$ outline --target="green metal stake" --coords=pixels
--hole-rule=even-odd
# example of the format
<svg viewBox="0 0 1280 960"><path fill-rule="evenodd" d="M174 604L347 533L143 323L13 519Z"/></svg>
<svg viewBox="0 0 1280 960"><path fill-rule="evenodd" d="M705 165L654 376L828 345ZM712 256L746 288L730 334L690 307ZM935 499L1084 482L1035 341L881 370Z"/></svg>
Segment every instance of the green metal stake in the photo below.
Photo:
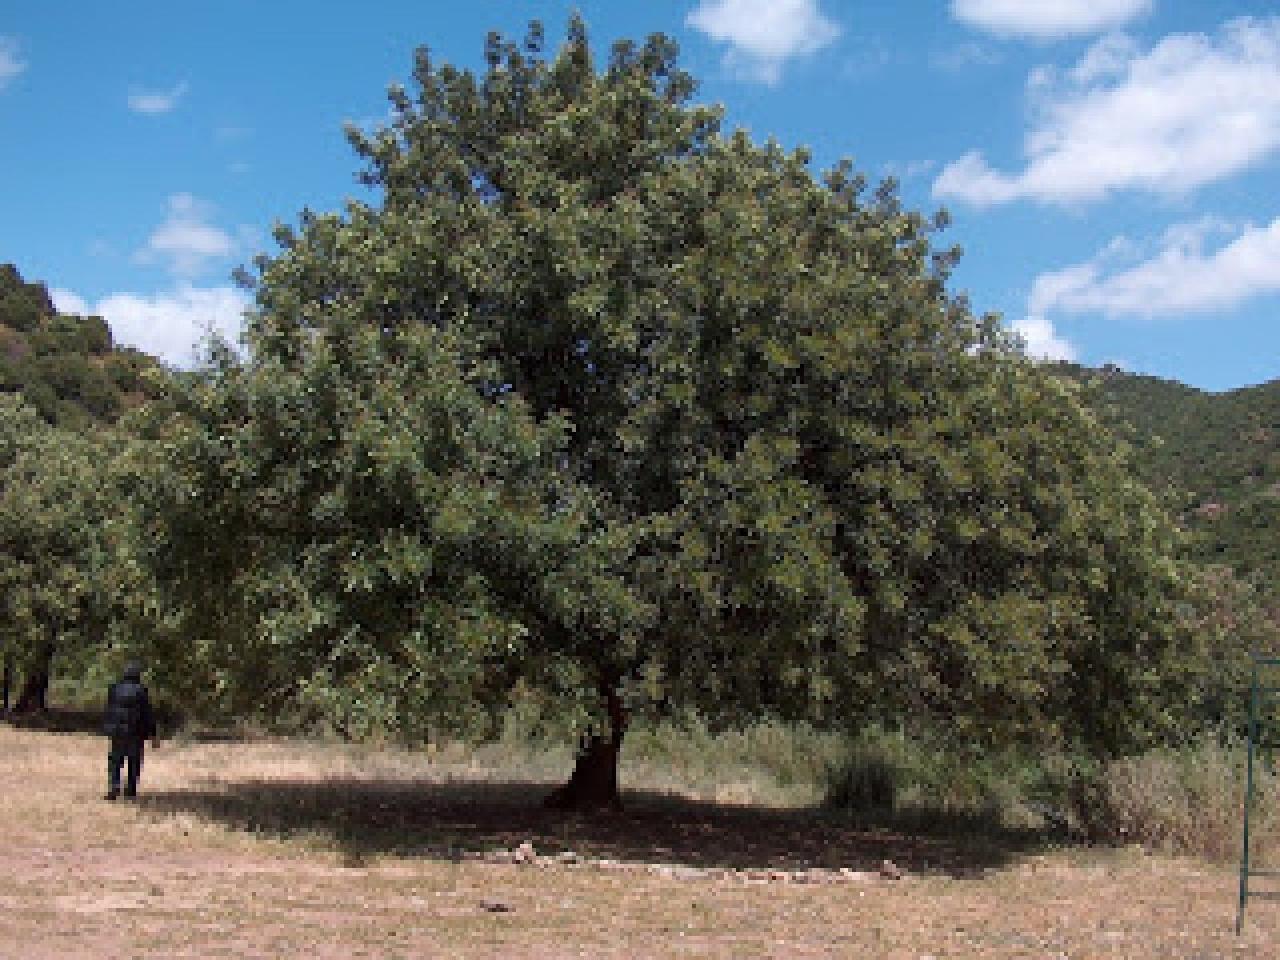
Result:
<svg viewBox="0 0 1280 960"><path fill-rule="evenodd" d="M1238 909L1236 925L1236 936L1241 935L1243 928L1245 908L1248 895L1249 862L1250 852L1250 812L1253 793L1253 763L1254 747L1257 737L1258 677L1258 660L1256 654L1251 657L1252 664L1249 721L1248 727L1247 747L1246 788L1244 798L1242 855L1241 860Z"/></svg>

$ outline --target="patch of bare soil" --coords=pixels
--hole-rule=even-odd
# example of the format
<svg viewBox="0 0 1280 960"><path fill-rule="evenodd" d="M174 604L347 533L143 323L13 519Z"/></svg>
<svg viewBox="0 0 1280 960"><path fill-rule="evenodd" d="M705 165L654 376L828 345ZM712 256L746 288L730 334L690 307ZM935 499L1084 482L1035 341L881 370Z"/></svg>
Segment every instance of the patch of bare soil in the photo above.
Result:
<svg viewBox="0 0 1280 960"><path fill-rule="evenodd" d="M589 957L1154 958L1276 957L1280 904L1253 901L1244 937L1234 937L1235 874L1228 868L1125 851L1043 850L1006 836L964 844L854 829L814 815L721 807L627 792L628 813L594 820L555 817L536 808L542 785L467 782L428 768L371 774L347 768L341 756L256 744L165 744L148 755L143 798L134 805L101 801L106 746L91 735L0 729L7 781L0 795L0 956L27 960L202 957L271 958Z"/></svg>

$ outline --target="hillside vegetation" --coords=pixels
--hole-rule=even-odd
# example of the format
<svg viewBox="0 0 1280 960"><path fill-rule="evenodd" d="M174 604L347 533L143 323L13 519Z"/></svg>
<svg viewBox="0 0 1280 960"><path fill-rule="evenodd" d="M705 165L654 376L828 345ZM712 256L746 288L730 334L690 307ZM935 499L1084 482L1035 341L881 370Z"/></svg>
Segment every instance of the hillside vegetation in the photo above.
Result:
<svg viewBox="0 0 1280 960"><path fill-rule="evenodd" d="M20 393L47 423L75 428L115 421L122 412L138 405L154 393L148 386L144 371L157 369L159 361L140 350L114 345L110 329L102 317L61 314L56 310L45 284L25 280L14 265L0 262L0 393Z"/></svg>
<svg viewBox="0 0 1280 960"><path fill-rule="evenodd" d="M1201 561L1228 564L1240 575L1255 576L1273 591L1280 583L1280 379L1215 395L1171 380L1123 372L1111 366L1099 370L1063 364L1059 370L1085 386L1086 399L1104 416L1110 426L1134 446L1134 462L1147 485L1160 494L1193 535L1192 554Z"/></svg>

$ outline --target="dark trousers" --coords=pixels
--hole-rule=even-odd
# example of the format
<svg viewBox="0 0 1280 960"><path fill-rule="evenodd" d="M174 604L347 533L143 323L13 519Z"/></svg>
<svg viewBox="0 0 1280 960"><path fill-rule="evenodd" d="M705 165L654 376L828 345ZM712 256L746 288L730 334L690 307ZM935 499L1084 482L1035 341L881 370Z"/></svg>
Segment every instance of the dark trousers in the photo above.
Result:
<svg viewBox="0 0 1280 960"><path fill-rule="evenodd" d="M108 761L108 792L112 795L119 795L121 791L121 768L127 763L127 776L124 792L124 796L132 796L136 794L143 761L145 739L135 736L111 737Z"/></svg>

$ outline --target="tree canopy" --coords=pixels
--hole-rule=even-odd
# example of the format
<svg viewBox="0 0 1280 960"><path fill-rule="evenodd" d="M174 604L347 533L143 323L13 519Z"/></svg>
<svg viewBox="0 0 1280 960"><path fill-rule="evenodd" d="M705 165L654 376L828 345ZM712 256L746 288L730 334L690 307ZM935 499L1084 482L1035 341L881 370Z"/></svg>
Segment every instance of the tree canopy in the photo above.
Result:
<svg viewBox="0 0 1280 960"><path fill-rule="evenodd" d="M978 316L946 287L957 252L933 244L945 221L902 209L891 181L873 190L846 162L818 176L807 153L723 130L720 109L690 103L694 87L668 38L616 43L599 69L578 19L552 56L536 23L522 45L491 34L482 77L417 53L413 92L394 85L388 126L347 134L379 199L278 228L279 253L259 258L244 363L227 352L176 402L182 414L154 428L163 440L145 507L150 565L191 635L191 655L247 694L321 708L345 724L372 711L414 734L434 697L496 703L515 680L601 695L620 742L619 689L662 707L688 704L723 722L762 713L829 724L947 725L972 743L1017 739L1119 749L1165 732L1184 691L1169 665L1180 656L1173 528L1075 389L1029 364L992 316Z"/></svg>
<svg viewBox="0 0 1280 960"><path fill-rule="evenodd" d="M116 502L108 489L107 450L84 435L47 425L20 397L0 396L0 599L3 603L3 626L0 643L6 666L15 662L27 676L26 697L41 707L48 681L48 662L57 649L100 647L105 639L112 604L110 559L113 539L112 508Z"/></svg>

